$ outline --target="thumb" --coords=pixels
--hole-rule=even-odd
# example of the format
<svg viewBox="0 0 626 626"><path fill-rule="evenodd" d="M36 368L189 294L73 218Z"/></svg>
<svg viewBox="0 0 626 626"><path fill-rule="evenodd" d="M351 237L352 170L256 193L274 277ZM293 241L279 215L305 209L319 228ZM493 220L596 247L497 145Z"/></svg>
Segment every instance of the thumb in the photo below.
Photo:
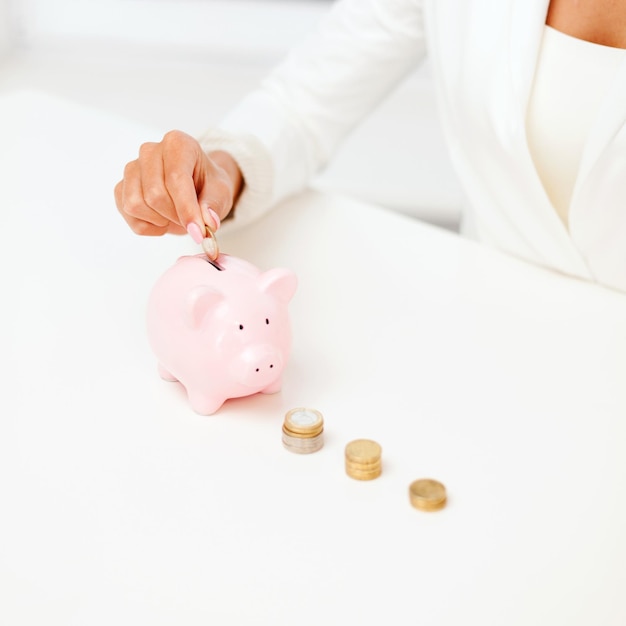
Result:
<svg viewBox="0 0 626 626"><path fill-rule="evenodd" d="M232 206L232 192L222 184L213 182L212 184L203 187L198 196L198 201L203 219L206 225L214 232L219 229L222 220L228 213Z"/></svg>

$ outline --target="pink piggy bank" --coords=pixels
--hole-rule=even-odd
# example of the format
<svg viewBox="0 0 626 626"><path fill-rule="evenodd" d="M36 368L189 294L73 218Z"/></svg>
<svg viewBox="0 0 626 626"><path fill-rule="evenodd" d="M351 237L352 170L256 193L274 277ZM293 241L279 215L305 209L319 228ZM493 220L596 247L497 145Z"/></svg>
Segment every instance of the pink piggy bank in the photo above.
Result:
<svg viewBox="0 0 626 626"><path fill-rule="evenodd" d="M164 273L154 286L148 299L147 322L148 339L158 361L158 370L161 377L171 381L179 381L186 389L191 406L198 414L207 415L215 413L227 399L246 396L260 392L269 394L280 391L283 371L291 348L291 334L287 306L296 291L297 281L294 273L285 269L274 269L264 272L240 258L222 254L212 264L204 254L180 257L174 265Z"/></svg>

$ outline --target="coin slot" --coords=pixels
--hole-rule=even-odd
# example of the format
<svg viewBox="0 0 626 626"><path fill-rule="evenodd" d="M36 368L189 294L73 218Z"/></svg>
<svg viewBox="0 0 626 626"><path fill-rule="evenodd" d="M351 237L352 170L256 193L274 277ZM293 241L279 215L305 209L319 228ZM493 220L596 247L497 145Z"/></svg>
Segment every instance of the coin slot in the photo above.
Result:
<svg viewBox="0 0 626 626"><path fill-rule="evenodd" d="M210 260L208 257L201 257L202 259L219 271L223 271L225 269L222 267L215 261Z"/></svg>

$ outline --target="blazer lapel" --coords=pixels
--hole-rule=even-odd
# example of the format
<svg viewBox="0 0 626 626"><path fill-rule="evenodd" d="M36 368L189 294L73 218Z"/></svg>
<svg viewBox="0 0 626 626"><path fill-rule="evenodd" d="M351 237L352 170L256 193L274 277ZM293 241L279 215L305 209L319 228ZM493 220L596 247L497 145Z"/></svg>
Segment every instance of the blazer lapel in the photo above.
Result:
<svg viewBox="0 0 626 626"><path fill-rule="evenodd" d="M512 0L510 51L512 82L515 100L520 108L519 112L525 125L526 115L549 5L549 0ZM604 150L626 122L626 58L604 100L589 134L582 156L579 171L572 198L576 196L576 190L583 184Z"/></svg>
<svg viewBox="0 0 626 626"><path fill-rule="evenodd" d="M511 16L511 33L510 42L511 76L514 92L515 100L520 106L520 114L525 123L527 109L545 25L550 0L513 0Z"/></svg>
<svg viewBox="0 0 626 626"><path fill-rule="evenodd" d="M616 76L603 101L591 129L582 154L577 180L574 191L573 197L575 197L577 189L584 183L602 153L626 122L626 52L625 58L617 72Z"/></svg>
<svg viewBox="0 0 626 626"><path fill-rule="evenodd" d="M548 197L531 155L526 134L526 116L541 46L549 4L549 0L511 0L510 44L509 57L513 107L517 116L519 159L519 166L526 171L530 183L528 187L529 198L535 198L527 207L528 216L518 216L517 226L526 233L528 241L532 241L537 251L554 266L566 268L565 271L589 278L591 274L586 262L558 216Z"/></svg>

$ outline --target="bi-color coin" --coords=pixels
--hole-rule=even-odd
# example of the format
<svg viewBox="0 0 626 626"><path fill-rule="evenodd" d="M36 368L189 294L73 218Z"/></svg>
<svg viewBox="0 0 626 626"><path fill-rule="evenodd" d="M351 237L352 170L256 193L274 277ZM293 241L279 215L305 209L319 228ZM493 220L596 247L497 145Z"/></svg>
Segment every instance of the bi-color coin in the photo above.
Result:
<svg viewBox="0 0 626 626"><path fill-rule="evenodd" d="M301 454L306 454L318 451L323 447L324 441L324 422L322 414L318 411L314 409L299 407L288 411L284 419L282 430L282 441L285 448L290 451Z"/></svg>
<svg viewBox="0 0 626 626"><path fill-rule="evenodd" d="M285 414L284 425L285 429L292 433L297 434L309 435L313 433L318 434L323 428L323 415L317 410L308 408L300 407L292 409Z"/></svg>

